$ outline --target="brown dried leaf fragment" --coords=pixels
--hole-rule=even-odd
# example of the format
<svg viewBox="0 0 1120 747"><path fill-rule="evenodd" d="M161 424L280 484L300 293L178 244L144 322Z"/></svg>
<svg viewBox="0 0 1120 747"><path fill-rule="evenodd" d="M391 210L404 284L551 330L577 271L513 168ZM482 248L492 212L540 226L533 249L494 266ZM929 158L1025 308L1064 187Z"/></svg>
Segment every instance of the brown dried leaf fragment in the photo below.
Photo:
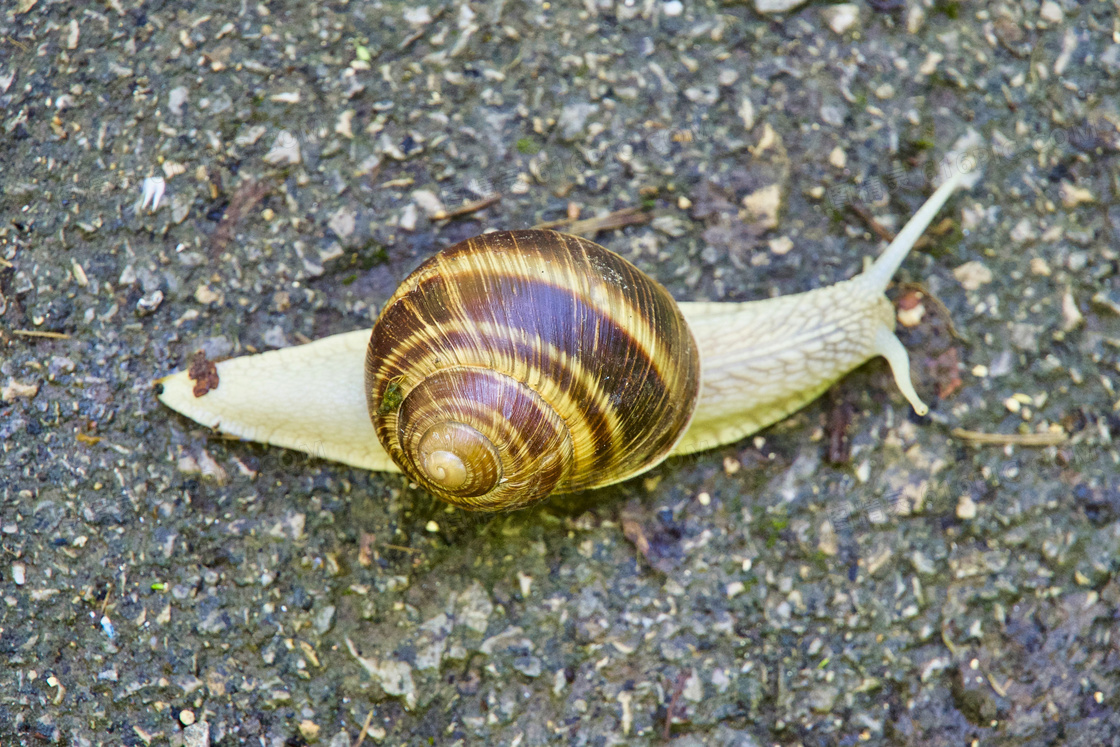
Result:
<svg viewBox="0 0 1120 747"><path fill-rule="evenodd" d="M941 400L947 399L957 392L963 384L959 373L960 365L959 353L957 347L950 347L943 352L933 360L930 369L938 386L938 395Z"/></svg>
<svg viewBox="0 0 1120 747"><path fill-rule="evenodd" d="M635 547L647 561L650 560L650 546L649 541L644 532L644 530L639 522L631 518L623 517L621 524L624 535Z"/></svg>
<svg viewBox="0 0 1120 747"><path fill-rule="evenodd" d="M193 393L196 398L202 397L210 391L216 389L220 383L215 363L209 360L203 352L198 352L192 357L190 367L188 371L188 377L195 382Z"/></svg>
<svg viewBox="0 0 1120 747"><path fill-rule="evenodd" d="M92 436L81 432L77 432L76 437L77 441L83 444L92 446L97 444L102 440L100 436Z"/></svg>
<svg viewBox="0 0 1120 747"><path fill-rule="evenodd" d="M272 185L265 182L249 179L242 183L233 195L211 239L211 253L216 256L224 250L233 236L235 228L246 214L271 191Z"/></svg>

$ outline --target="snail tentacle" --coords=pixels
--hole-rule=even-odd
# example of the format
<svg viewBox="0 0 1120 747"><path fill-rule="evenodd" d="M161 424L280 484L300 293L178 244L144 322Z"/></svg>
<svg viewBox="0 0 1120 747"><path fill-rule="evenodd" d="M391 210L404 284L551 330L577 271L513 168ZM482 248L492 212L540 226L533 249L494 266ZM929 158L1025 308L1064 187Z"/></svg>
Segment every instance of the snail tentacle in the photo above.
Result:
<svg viewBox="0 0 1120 747"><path fill-rule="evenodd" d="M882 292L886 289L894 275L915 244L955 190L976 177L975 173L957 168L918 209L867 271L857 277L872 290Z"/></svg>

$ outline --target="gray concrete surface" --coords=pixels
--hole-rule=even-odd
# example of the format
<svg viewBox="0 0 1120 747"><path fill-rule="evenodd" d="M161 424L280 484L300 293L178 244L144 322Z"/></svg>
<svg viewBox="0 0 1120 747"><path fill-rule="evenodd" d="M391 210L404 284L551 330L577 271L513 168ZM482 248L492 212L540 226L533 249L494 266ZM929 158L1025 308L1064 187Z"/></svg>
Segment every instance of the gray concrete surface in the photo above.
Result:
<svg viewBox="0 0 1120 747"><path fill-rule="evenodd" d="M1116 2L803 4L785 14L761 15L752 4L673 2L298 3L12 2L0 9L0 739L5 744L354 744L409 744L1024 745L1117 743L1118 407L1120 31ZM882 244L846 202L855 199L886 229L899 227L931 190L926 175L970 129L986 176L976 190L954 197L921 253L905 263L898 292L919 390L935 407L929 419L914 420L881 362L868 364L798 415L739 445L665 464L644 478L510 515L479 517L451 511L401 482L275 449L222 440L158 406L151 382L203 348L212 358L271 348L365 326L406 271L437 248L478 232L643 207L654 220L596 237L662 281L679 299L740 300L813 288L852 275ZM952 429L1052 440L1049 446L974 446ZM745 211L742 199L777 184L781 202L774 222ZM500 202L450 221L434 220L435 198L449 210L497 191ZM167 181L158 210L139 204L145 178Z"/></svg>

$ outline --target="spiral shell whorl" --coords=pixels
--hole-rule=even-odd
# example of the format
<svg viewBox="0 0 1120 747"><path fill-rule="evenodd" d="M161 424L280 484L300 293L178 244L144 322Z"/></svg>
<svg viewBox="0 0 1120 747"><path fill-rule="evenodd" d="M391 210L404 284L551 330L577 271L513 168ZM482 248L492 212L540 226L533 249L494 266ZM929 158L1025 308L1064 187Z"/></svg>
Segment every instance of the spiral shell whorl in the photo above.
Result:
<svg viewBox="0 0 1120 747"><path fill-rule="evenodd" d="M468 425L454 421L444 421L431 426L420 437L413 450L416 455L414 462L418 469L431 481L450 493L467 497L484 494L497 486L502 474L500 458L495 447L485 435Z"/></svg>
<svg viewBox="0 0 1120 747"><path fill-rule="evenodd" d="M543 498L554 490L570 463L572 450L566 427L551 408L529 388L503 374L480 368L453 367L428 375L404 397L395 425L399 454L392 454L413 467L408 471L431 492L462 507L485 510L501 510L521 506Z"/></svg>
<svg viewBox="0 0 1120 747"><path fill-rule="evenodd" d="M417 268L389 301L375 325L367 358L367 397L378 437L394 461L432 493L461 506L494 510L514 508L541 499L550 492L565 492L614 483L648 468L665 457L689 424L699 385L699 357L690 331L669 293L623 259L587 240L546 231L488 233L447 248ZM465 460L465 453L486 458L492 445L502 468L493 491L473 495L495 470ZM431 447L424 458L416 450L426 435L432 444L450 437L436 426L454 433L458 451ZM443 470L436 480L419 461L434 455L433 468ZM538 453L544 449L559 449L553 456Z"/></svg>

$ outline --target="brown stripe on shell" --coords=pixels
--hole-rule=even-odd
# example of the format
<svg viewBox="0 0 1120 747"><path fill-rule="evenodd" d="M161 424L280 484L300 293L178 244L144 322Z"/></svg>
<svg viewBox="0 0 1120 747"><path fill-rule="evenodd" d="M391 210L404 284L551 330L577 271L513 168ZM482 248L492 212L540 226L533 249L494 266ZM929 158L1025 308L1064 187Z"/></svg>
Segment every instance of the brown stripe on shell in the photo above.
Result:
<svg viewBox="0 0 1120 747"><path fill-rule="evenodd" d="M417 377L416 371L434 370L438 365L481 366L503 371L534 389L560 413L572 430L589 434L587 438L579 438L580 443L612 444L612 435L619 430L617 411L607 394L595 386L595 373L583 367L577 358L563 356L553 345L542 346L540 340L513 334L513 330L473 324L471 332L462 328L465 323L444 324L440 329L438 348L419 332L386 361L386 375L401 377L405 394ZM611 448L604 448L595 456L601 469L608 464ZM584 455L593 451L583 448Z"/></svg>

